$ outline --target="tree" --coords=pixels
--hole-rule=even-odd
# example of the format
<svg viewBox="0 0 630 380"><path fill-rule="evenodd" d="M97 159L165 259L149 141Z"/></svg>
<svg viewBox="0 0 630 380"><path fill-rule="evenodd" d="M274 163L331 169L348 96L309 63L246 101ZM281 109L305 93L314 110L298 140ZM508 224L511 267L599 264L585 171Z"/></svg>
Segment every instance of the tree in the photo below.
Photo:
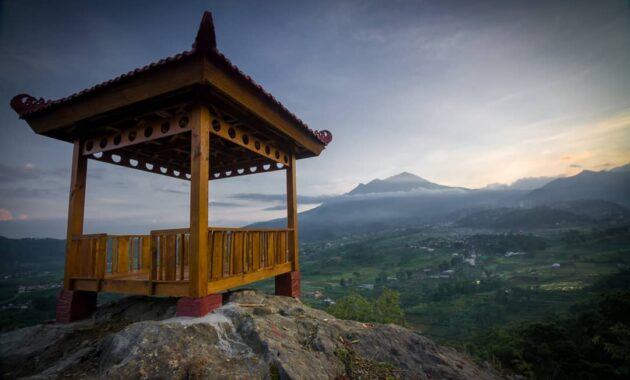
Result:
<svg viewBox="0 0 630 380"><path fill-rule="evenodd" d="M404 320L404 313L400 305L400 295L398 292L385 288L377 300L375 300L373 307L375 320L382 323L388 323L403 324Z"/></svg>
<svg viewBox="0 0 630 380"><path fill-rule="evenodd" d="M329 307L328 312L338 318L356 320L364 322L368 322L373 321L372 310L372 306L370 302L356 292L350 292L347 296L340 299L333 305Z"/></svg>

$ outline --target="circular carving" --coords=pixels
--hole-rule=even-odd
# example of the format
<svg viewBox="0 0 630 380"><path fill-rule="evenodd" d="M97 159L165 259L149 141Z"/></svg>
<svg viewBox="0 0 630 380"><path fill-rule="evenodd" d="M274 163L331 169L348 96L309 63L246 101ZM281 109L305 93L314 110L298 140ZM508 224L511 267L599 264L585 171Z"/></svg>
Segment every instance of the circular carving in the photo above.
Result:
<svg viewBox="0 0 630 380"><path fill-rule="evenodd" d="M85 146L87 151L91 151L93 148L93 140L92 142L91 140L86 142L86 146Z"/></svg>
<svg viewBox="0 0 630 380"><path fill-rule="evenodd" d="M162 124L160 129L162 133L167 133L170 129L170 123L168 122L166 122Z"/></svg>
<svg viewBox="0 0 630 380"><path fill-rule="evenodd" d="M249 143L249 139L248 135L244 134L242 137L242 142L246 145L250 144Z"/></svg>
<svg viewBox="0 0 630 380"><path fill-rule="evenodd" d="M114 146L115 145L119 145L121 141L122 137L121 135L115 135L113 139Z"/></svg>
<svg viewBox="0 0 630 380"><path fill-rule="evenodd" d="M283 161L286 163L288 163L288 156L286 155L283 156Z"/></svg>
<svg viewBox="0 0 630 380"><path fill-rule="evenodd" d="M133 141L136 139L136 132L134 131L130 131L128 134L128 140L132 142Z"/></svg>
<svg viewBox="0 0 630 380"><path fill-rule="evenodd" d="M265 152L267 155L271 154L271 150L270 146L266 145L268 146L265 146Z"/></svg>
<svg viewBox="0 0 630 380"><path fill-rule="evenodd" d="M280 158L280 154L278 150L276 150L275 153L275 158L278 159Z"/></svg>
<svg viewBox="0 0 630 380"><path fill-rule="evenodd" d="M232 127L228 129L228 134L230 138L234 139L236 136L236 131Z"/></svg>
<svg viewBox="0 0 630 380"><path fill-rule="evenodd" d="M261 147L261 143L260 142L256 140L254 144L255 145L255 149L258 150L260 150Z"/></svg>
<svg viewBox="0 0 630 380"><path fill-rule="evenodd" d="M221 130L221 126L219 121L215 119L213 119L212 122L212 127L215 132L219 132Z"/></svg>
<svg viewBox="0 0 630 380"><path fill-rule="evenodd" d="M179 124L180 128L186 128L188 126L189 122L189 118L187 117L183 117L179 119Z"/></svg>
<svg viewBox="0 0 630 380"><path fill-rule="evenodd" d="M99 145L101 148L105 148L107 145L107 138L102 138L99 143Z"/></svg>
<svg viewBox="0 0 630 380"><path fill-rule="evenodd" d="M147 139L148 138L152 135L153 131L153 128L151 126L144 128L144 135Z"/></svg>

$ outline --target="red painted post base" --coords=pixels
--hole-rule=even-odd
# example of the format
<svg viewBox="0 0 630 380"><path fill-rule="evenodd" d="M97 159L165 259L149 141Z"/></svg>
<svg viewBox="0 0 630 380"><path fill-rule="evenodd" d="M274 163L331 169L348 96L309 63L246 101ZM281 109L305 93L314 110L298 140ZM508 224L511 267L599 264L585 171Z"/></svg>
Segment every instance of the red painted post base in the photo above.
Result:
<svg viewBox="0 0 630 380"><path fill-rule="evenodd" d="M222 306L222 294L211 294L204 297L198 298L193 298L185 297L179 298L177 302L176 312L176 316L200 317L204 316L209 313Z"/></svg>
<svg viewBox="0 0 630 380"><path fill-rule="evenodd" d="M286 296L290 297L299 298L300 296L300 271L293 271L281 275L275 276L275 295Z"/></svg>
<svg viewBox="0 0 630 380"><path fill-rule="evenodd" d="M68 323L89 317L96 310L97 298L97 292L79 291L61 290L59 294L58 301L56 308L56 319L57 323Z"/></svg>

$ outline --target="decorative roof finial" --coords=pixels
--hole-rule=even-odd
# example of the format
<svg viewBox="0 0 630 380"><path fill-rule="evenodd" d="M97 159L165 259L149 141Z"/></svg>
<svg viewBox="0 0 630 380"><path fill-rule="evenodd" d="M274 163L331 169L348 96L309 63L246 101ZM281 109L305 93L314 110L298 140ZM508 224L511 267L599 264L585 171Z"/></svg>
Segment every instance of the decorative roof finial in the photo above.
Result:
<svg viewBox="0 0 630 380"><path fill-rule="evenodd" d="M212 17L212 13L208 11L205 11L202 18L195 40L192 47L194 51L205 53L209 52L216 49L216 39Z"/></svg>
<svg viewBox="0 0 630 380"><path fill-rule="evenodd" d="M21 116L38 110L46 106L49 102L42 98L36 98L27 94L19 94L12 98L10 105L16 113L17 113Z"/></svg>

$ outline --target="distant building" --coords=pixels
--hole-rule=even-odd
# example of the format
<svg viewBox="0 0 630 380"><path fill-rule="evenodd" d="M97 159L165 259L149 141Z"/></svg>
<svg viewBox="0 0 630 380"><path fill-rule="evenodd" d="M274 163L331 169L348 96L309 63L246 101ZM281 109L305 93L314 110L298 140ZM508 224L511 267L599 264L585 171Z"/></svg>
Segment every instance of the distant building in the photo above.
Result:
<svg viewBox="0 0 630 380"><path fill-rule="evenodd" d="M368 290L373 290L374 288L374 284L369 284L365 283L367 284L360 284L356 286L356 288Z"/></svg>

